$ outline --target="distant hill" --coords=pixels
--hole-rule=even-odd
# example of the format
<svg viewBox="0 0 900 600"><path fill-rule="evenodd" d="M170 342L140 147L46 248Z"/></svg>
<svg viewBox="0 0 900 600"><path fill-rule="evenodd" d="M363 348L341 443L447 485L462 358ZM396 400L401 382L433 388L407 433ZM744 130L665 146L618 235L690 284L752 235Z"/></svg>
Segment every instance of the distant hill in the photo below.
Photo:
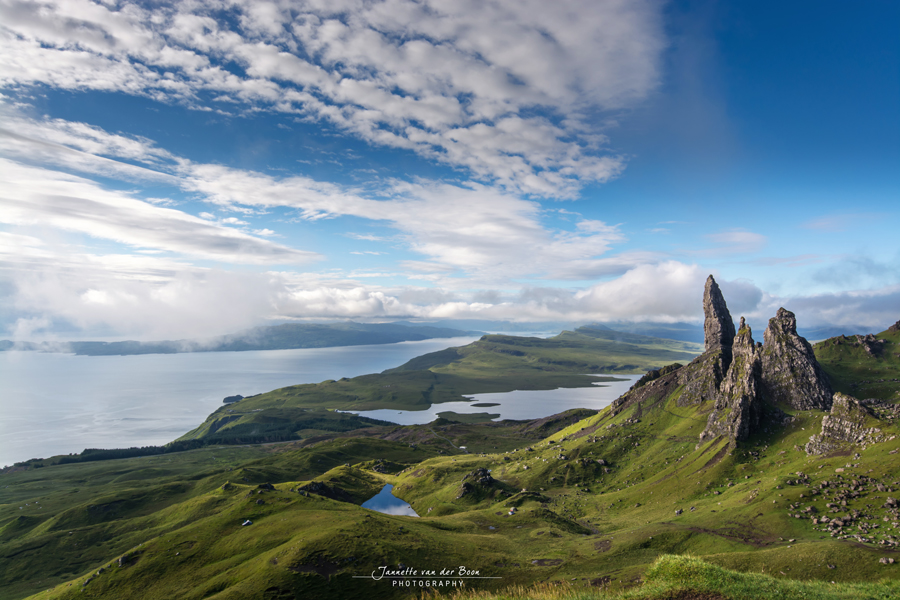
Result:
<svg viewBox="0 0 900 600"><path fill-rule="evenodd" d="M519 322L496 320L468 319L448 319L446 320L430 321L426 324L436 327L441 327L470 330L480 330L485 332L518 334L539 332L556 333L565 330L572 330L585 322L559 321L529 322ZM401 322L396 324L420 325L425 323Z"/></svg>
<svg viewBox="0 0 900 600"><path fill-rule="evenodd" d="M699 343L704 343L704 332L702 324L695 324L683 322L671 323L643 322L605 322L601 323L592 323L586 326L592 328L606 329L652 337ZM798 327L798 334L810 340L815 341L841 335L849 335L863 333L875 333L871 329L861 325L838 326L832 325L821 325L813 327Z"/></svg>
<svg viewBox="0 0 900 600"><path fill-rule="evenodd" d="M481 331L472 331L403 323L372 324L348 322L324 324L287 324L254 328L233 334L200 340L169 340L148 342L132 341L109 342L91 341L61 342L47 343L0 341L0 351L13 349L31 351L74 353L80 355L121 355L268 350L386 344L399 342L476 335L481 335Z"/></svg>

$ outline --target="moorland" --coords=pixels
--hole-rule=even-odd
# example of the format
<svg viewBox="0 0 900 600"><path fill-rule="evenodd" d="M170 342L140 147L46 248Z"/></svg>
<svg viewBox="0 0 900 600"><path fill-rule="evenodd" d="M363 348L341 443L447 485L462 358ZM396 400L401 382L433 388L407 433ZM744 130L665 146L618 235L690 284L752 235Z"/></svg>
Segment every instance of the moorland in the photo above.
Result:
<svg viewBox="0 0 900 600"><path fill-rule="evenodd" d="M380 374L285 388L225 405L171 446L125 458L91 453L22 462L0 473L0 598L413 598L424 590L408 573L433 571L434 589L467 597L600 598L622 593L637 598L888 598L900 595L900 429L900 323L876 335L831 337L812 346L797 334L794 314L781 310L765 325L764 344L755 343L749 323L736 326L712 277L704 290L705 344L699 348L679 342L584 328L548 339L487 336L471 345L423 356ZM572 410L531 421L457 420L451 412L429 424L402 427L333 411L337 409L415 408L485 392L590 385L600 377L645 372L633 388L602 411ZM387 484L421 516L390 516L360 507ZM406 575L375 580L370 575L383 567ZM458 579L461 566L475 578Z"/></svg>

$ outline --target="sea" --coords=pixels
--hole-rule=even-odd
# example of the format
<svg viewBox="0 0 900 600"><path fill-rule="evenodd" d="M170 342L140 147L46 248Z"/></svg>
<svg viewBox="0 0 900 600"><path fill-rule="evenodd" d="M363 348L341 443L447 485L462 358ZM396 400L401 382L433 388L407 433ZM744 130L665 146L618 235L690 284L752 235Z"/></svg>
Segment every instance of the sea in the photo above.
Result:
<svg viewBox="0 0 900 600"><path fill-rule="evenodd" d="M379 372L402 364L418 355L475 342L477 337L460 337L390 344L309 349L112 356L78 356L73 354L12 351L0 352L0 467L33 458L80 452L87 448L121 448L166 444L196 427L230 395L248 396L295 384L312 383ZM436 413L450 410L461 413L487 412L514 419L537 418L575 407L603 408L631 386L635 377L625 376L621 382L606 383L595 388L564 389L547 392L517 392L477 395L471 402L441 403L426 411L372 411L361 413L401 424L426 423L436 418ZM500 404L489 408L470 407L479 402Z"/></svg>

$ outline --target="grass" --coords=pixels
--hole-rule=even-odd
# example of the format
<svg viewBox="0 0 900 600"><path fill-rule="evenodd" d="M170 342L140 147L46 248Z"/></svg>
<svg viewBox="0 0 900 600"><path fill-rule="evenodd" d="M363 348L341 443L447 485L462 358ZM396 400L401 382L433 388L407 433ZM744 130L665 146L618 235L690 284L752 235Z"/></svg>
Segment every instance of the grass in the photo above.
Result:
<svg viewBox="0 0 900 600"><path fill-rule="evenodd" d="M804 581L779 579L758 573L743 573L716 566L697 557L686 555L662 555L646 572L640 585L625 591L609 591L582 588L577 580L563 585L519 586L496 593L480 591L461 591L445 596L454 600L701 600L769 600L774 597L783 600L888 600L900 596L900 581L890 581L839 585L825 581ZM603 579L586 582L593 586L603 587Z"/></svg>
<svg viewBox="0 0 900 600"><path fill-rule="evenodd" d="M644 399L638 419L635 406L619 411L572 411L554 418L521 423L460 423L443 419L427 425L322 432L299 442L248 447L231 446L140 458L52 466L0 474L0 598L216 598L407 598L411 592L365 577L382 565L438 571L463 565L493 579L474 581L460 598L813 598L895 598L900 564L884 565L878 559L895 557L900 524L886 497L900 494L900 428L892 422L878 421L888 441L824 456L808 456L802 448L810 436L821 431L822 411L793 411L789 425L769 427L737 446L720 439L697 446L711 407L707 404L678 405L681 387ZM455 370L472 379L486 359L454 360L446 352L396 372L417 377ZM358 506L386 483L394 484L394 494L410 503L422 518L382 515ZM522 361L552 357L543 342L529 339L512 348L527 355L501 354ZM301 492L313 481L344 491L350 503ZM809 516L835 516L858 515L835 536ZM506 347L502 340L489 340L475 355ZM554 361L576 360L558 353Z"/></svg>
<svg viewBox="0 0 900 600"><path fill-rule="evenodd" d="M884 344L879 344L874 354L868 353L863 345L859 344L855 337L840 336L828 339L815 344L814 349L817 359L827 374L835 390L854 396L860 399L873 398L894 402L900 401L900 386L898 378L900 371L900 331L884 331L874 337L884 340Z"/></svg>

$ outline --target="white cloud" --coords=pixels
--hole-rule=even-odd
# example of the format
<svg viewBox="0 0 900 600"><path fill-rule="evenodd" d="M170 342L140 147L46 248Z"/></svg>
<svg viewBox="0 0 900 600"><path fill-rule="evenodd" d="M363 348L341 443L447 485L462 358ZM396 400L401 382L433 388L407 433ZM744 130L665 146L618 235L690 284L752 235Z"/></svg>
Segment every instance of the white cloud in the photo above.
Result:
<svg viewBox="0 0 900 600"><path fill-rule="evenodd" d="M438 182L389 182L374 200L336 185L301 176L279 177L212 164L197 164L159 148L150 140L128 138L85 125L57 120L32 121L10 112L10 122L29 136L0 136L0 152L87 173L129 179L160 180L226 209L247 214L276 207L294 208L303 219L312 221L350 216L375 221L399 231L393 240L426 258L408 263L415 271L441 275L430 280L447 285L460 285L460 276L485 285L497 285L521 277L586 280L621 272L634 265L656 259L647 253L629 253L613 259L599 258L624 238L618 228L596 220L576 219L572 230L554 230L543 224L547 214L538 203L497 188L473 183L464 186ZM10 178L27 177L36 184L16 187L36 220L38 214L49 214L46 224L139 245L210 257L212 251L222 260L234 255L236 262L255 263L301 260L315 255L264 241L220 225L249 225L247 218L217 217L211 212L201 211L198 218L106 190L84 178L9 161L5 162ZM166 217L176 226L142 226L140 214L154 215L148 223ZM386 241L383 236L348 234L359 240ZM215 234L209 239L185 230ZM81 218L66 213L77 206ZM238 242L248 244L248 251L237 250ZM268 237L270 230L256 230L256 235ZM529 260L522 261L523 248L528 250ZM11 222L29 221L21 215ZM121 231L109 228L112 220Z"/></svg>
<svg viewBox="0 0 900 600"><path fill-rule="evenodd" d="M582 289L526 288L515 294L491 288L472 291L408 287L389 288L362 282L365 273L350 279L340 274L282 272L232 273L219 269L199 268L175 259L136 255L90 255L71 246L48 243L30 236L0 232L0 280L8 283L4 315L0 325L22 340L37 335L51 323L66 323L84 331L109 330L137 339L174 339L221 334L260 324L269 319L299 318L303 319L466 318L530 321L605 321L610 320L701 321L703 285L708 272L699 266L674 262L640 265L611 280ZM796 312L803 328L824 324L870 325L877 331L896 320L900 289L897 285L873 291L786 298L764 294L751 282L718 278L734 318L745 314L759 339L768 320L781 305Z"/></svg>
<svg viewBox="0 0 900 600"><path fill-rule="evenodd" d="M409 149L430 158L470 170L475 176L532 194L571 197L584 181L604 181L620 173L624 161L599 149L606 141L595 113L629 108L647 96L658 83L660 55L665 44L661 23L661 3L654 0L563 0L551 3L534 0L483 1L405 0L288 3L242 0L228 3L227 12L217 0L142 5L126 1L109 5L83 0L3 0L0 5L0 86L46 85L64 89L116 91L211 110L226 102L254 110L279 111L328 122L371 143Z"/></svg>
<svg viewBox="0 0 900 600"><path fill-rule="evenodd" d="M0 194L0 222L13 225L50 227L87 234L93 237L111 240L137 248L159 249L205 259L244 264L302 263L317 259L317 253L298 250L257 238L229 228L219 226L177 210L158 206L135 199L125 194L103 188L91 180L46 169L24 165L0 157L0 171L4 184Z"/></svg>

